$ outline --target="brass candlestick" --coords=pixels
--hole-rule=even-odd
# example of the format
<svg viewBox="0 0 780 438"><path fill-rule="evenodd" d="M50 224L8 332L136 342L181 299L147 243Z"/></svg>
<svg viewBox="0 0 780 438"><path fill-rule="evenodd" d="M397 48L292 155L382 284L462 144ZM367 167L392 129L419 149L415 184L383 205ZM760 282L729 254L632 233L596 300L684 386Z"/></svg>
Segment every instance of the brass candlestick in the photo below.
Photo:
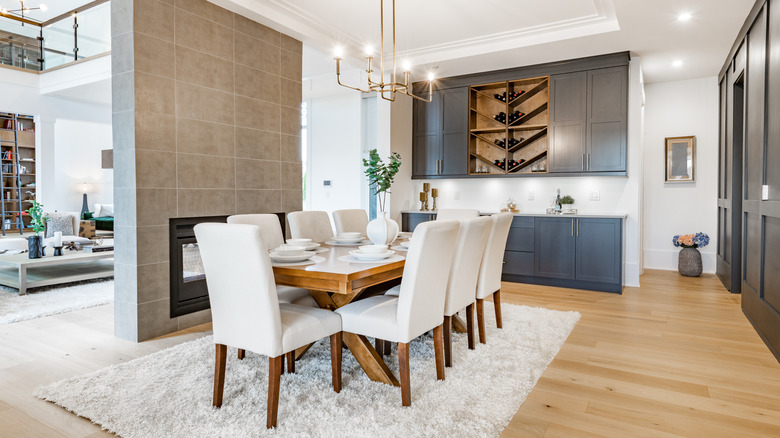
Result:
<svg viewBox="0 0 780 438"><path fill-rule="evenodd" d="M421 201L420 211L426 211L426 202L427 194L424 192L420 192L420 203Z"/></svg>
<svg viewBox="0 0 780 438"><path fill-rule="evenodd" d="M425 182L424 184L423 182L423 186L424 200L421 193L421 200L424 201L424 210L422 211L429 211L428 204L428 193L430 189L430 183Z"/></svg>
<svg viewBox="0 0 780 438"><path fill-rule="evenodd" d="M438 196L438 191L435 187L431 190L431 194L433 199L432 211L437 211L437 207L436 200Z"/></svg>

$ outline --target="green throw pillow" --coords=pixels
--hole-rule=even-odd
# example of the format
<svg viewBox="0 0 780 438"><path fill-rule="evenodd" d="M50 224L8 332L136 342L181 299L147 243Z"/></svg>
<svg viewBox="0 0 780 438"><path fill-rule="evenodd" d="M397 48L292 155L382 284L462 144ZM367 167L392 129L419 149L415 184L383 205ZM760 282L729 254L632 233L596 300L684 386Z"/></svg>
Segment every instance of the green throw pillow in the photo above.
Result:
<svg viewBox="0 0 780 438"><path fill-rule="evenodd" d="M91 212L85 212L83 215L82 219L85 220L92 219L93 217L93 213Z"/></svg>

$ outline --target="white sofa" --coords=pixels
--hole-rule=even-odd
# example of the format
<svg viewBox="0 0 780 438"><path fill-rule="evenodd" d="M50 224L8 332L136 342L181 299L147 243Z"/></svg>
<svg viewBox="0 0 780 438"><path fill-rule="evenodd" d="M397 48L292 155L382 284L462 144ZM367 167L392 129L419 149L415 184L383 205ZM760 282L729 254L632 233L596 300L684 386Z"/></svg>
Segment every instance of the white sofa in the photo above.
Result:
<svg viewBox="0 0 780 438"><path fill-rule="evenodd" d="M69 235L63 234L62 239L63 243L74 242L81 244L90 243L90 239L78 236L78 234L80 223L80 213L76 212L44 212L44 217L56 217L69 216L72 218L73 228L73 234ZM54 236L50 237L44 238L43 243L44 246L52 246L54 241Z"/></svg>

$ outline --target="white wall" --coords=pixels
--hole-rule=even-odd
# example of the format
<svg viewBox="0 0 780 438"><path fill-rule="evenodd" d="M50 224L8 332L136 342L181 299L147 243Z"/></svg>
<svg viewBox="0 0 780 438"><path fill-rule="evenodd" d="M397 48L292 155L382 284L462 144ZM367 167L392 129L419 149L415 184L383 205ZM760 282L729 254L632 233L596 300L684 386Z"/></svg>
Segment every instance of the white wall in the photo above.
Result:
<svg viewBox="0 0 780 438"><path fill-rule="evenodd" d="M80 211L82 204L82 184L87 181L87 190L89 210L93 212L95 203L108 204L113 204L113 169L101 169L101 150L111 148L112 124L59 119L55 122L55 156L56 168L54 180L55 184L55 192L54 203L46 206L46 210L71 211Z"/></svg>
<svg viewBox="0 0 780 438"><path fill-rule="evenodd" d="M630 66L628 146L628 177L541 177L501 178L414 180L404 199L394 198L394 201L415 209L419 208L418 198L424 182L430 182L431 186L439 189L440 196L437 202L439 208L474 208L487 212L496 212L505 205L506 199L511 196L516 200L521 213L544 213L546 208L550 206L558 188L562 194L570 194L575 200L574 206L580 213L607 214L627 214L624 248L625 286L638 286L642 269L640 245L642 209L641 197L642 193L643 165L642 139L643 135L643 87L641 75L641 60L634 56ZM592 191L599 191L600 201L588 201L588 193ZM409 123L407 139L411 144L411 123ZM532 192L534 200L529 199Z"/></svg>
<svg viewBox="0 0 780 438"><path fill-rule="evenodd" d="M308 100L310 146L308 158L307 196L306 209L332 212L333 210L364 207L361 188L363 184L361 153L361 94L355 91L345 89L337 94L317 97ZM323 180L331 180L331 188L324 188Z"/></svg>
<svg viewBox="0 0 780 438"><path fill-rule="evenodd" d="M715 273L717 210L718 117L718 89L716 76L698 79L650 84L646 86L645 178L644 191L645 206L644 219L644 246L645 268L676 270L679 249L672 245L673 235L706 232L711 238L710 245L701 249L705 272ZM685 136L696 135L695 183L664 183L665 162L664 155L664 138L669 137Z"/></svg>
<svg viewBox="0 0 780 438"><path fill-rule="evenodd" d="M59 163L56 157L81 158L88 162L92 157L77 157L78 151L69 152L69 148L82 142L99 143L106 149L112 148L111 121L111 106L107 105L78 101L41 94L41 79L52 73L46 73L41 75L0 68L0 111L32 115L36 116L36 167L37 199L44 204L45 210L81 210L81 195L76 188L60 187L56 179L60 172L67 170L66 163ZM56 132L58 123L66 124L79 121L93 123L98 127L95 133L87 132L76 133L66 128L60 128L69 133L67 137ZM74 206L69 199L73 196L78 196L78 201ZM109 187L106 204L111 201L111 187ZM49 81L47 86L57 88L55 82ZM99 171L100 163L98 154L95 164ZM61 73L56 76L68 80L68 76ZM104 59L100 64L106 64ZM68 193L63 199L63 193Z"/></svg>

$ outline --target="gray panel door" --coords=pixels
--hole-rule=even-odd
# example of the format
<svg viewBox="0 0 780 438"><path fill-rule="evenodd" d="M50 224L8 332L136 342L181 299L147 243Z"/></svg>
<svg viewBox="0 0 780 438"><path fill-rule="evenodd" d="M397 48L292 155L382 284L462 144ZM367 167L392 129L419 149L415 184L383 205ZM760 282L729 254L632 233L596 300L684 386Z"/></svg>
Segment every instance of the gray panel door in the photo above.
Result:
<svg viewBox="0 0 780 438"><path fill-rule="evenodd" d="M609 283L622 283L622 228L620 219L594 218L575 219L576 253L576 280Z"/></svg>
<svg viewBox="0 0 780 438"><path fill-rule="evenodd" d="M587 145L586 171L626 171L627 165L627 115L628 71L626 66L588 71Z"/></svg>
<svg viewBox="0 0 780 438"><path fill-rule="evenodd" d="M550 118L549 125L550 139L548 151L549 162L548 167L549 172L580 172L584 171L586 136L586 106L587 72L578 72L567 74L550 76Z"/></svg>
<svg viewBox="0 0 780 438"><path fill-rule="evenodd" d="M452 176L468 175L468 161L469 157L468 146L468 86L459 88L441 90L442 104L442 139L440 171L441 175Z"/></svg>
<svg viewBox="0 0 780 438"><path fill-rule="evenodd" d="M441 156L441 112L442 99L439 91L434 91L432 102L422 102L415 99L413 103L413 111L414 115L413 124L413 146L412 171L413 177L424 177L437 175L439 168L438 160Z"/></svg>
<svg viewBox="0 0 780 438"><path fill-rule="evenodd" d="M575 218L549 218L545 217L535 219L535 267L534 272L536 276L564 279L575 279L575 241L574 232Z"/></svg>

